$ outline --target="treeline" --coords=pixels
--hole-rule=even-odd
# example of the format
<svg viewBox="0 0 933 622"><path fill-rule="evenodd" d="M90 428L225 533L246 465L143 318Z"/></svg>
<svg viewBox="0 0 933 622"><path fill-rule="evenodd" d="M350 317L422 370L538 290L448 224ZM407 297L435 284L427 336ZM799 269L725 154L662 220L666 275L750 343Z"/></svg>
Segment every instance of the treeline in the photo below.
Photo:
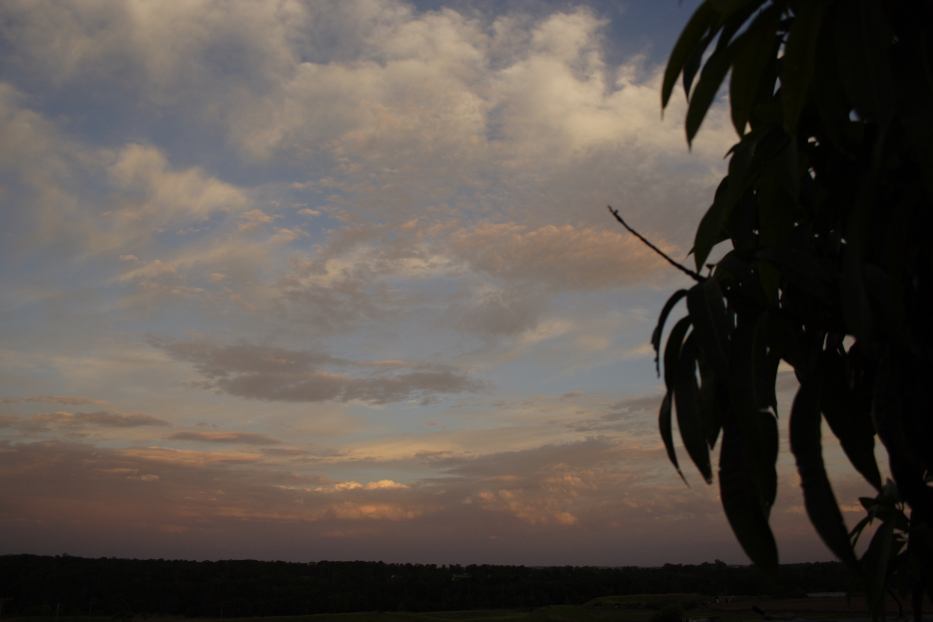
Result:
<svg viewBox="0 0 933 622"><path fill-rule="evenodd" d="M719 562L696 565L668 565L653 568L549 567L402 564L375 562L329 562L295 563L240 560L207 562L167 560L92 559L68 556L0 555L0 598L3 615L107 616L154 615L221 617L292 615L329 612L410 610L415 611L490 608L522 608L556 604L579 604L598 596L614 594L689 592L711 595L744 594L799 594L805 592L845 591L851 586L845 568L835 563L782 565L777 578L769 578L753 567L735 567Z"/></svg>

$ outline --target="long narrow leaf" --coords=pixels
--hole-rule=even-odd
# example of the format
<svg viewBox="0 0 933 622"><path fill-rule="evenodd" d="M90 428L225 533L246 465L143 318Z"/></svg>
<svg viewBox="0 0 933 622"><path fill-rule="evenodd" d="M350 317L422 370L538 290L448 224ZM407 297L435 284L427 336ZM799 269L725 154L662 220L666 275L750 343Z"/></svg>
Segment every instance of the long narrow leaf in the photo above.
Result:
<svg viewBox="0 0 933 622"><path fill-rule="evenodd" d="M744 551L755 564L767 570L775 571L778 561L777 546L767 518L760 505L758 491L752 475L746 467L747 460L743 454L747 449L743 445L734 421L723 428L720 456L719 474L720 494L724 510L731 527Z"/></svg>
<svg viewBox="0 0 933 622"><path fill-rule="evenodd" d="M687 305L698 339L698 344L702 351L704 357L710 364L716 374L723 378L728 375L728 363L727 358L730 322L727 315L724 298L716 279L709 279L691 288L687 295Z"/></svg>
<svg viewBox="0 0 933 622"><path fill-rule="evenodd" d="M687 295L687 290L681 288L668 298L660 312L656 326L652 333L651 339L651 343L655 352L655 363L657 372L660 377L660 347L664 326L671 311L676 304Z"/></svg>
<svg viewBox="0 0 933 622"><path fill-rule="evenodd" d="M730 82L730 104L732 121L737 133L742 135L751 114L767 65L775 59L779 40L776 33L781 10L775 5L771 5L759 14L745 32L734 41L735 51Z"/></svg>
<svg viewBox="0 0 933 622"><path fill-rule="evenodd" d="M850 462L875 489L880 491L882 484L881 476L874 454L874 427L871 420L870 402L860 401L856 395L854 388L850 388L846 377L845 360L842 353L837 351L828 351L821 354L819 364L822 388L821 395L821 408L832 432L838 438L843 449Z"/></svg>
<svg viewBox="0 0 933 622"><path fill-rule="evenodd" d="M795 134L798 121L806 100L815 64L814 57L826 3L815 0L805 1L795 6L795 16L788 38L783 58L783 66L781 76L781 94L784 116L784 126L789 135Z"/></svg>
<svg viewBox="0 0 933 622"><path fill-rule="evenodd" d="M679 466L675 448L673 443L672 424L672 399L671 392L667 390L662 401L659 412L659 431L666 450L667 455L672 464L675 468L683 481L687 482Z"/></svg>
<svg viewBox="0 0 933 622"><path fill-rule="evenodd" d="M857 562L851 546L845 524L827 476L822 456L820 429L819 393L817 385L811 381L805 380L798 391L792 406L790 422L790 438L791 448L796 460L808 516L824 542L837 557L853 569L857 569Z"/></svg>
<svg viewBox="0 0 933 622"><path fill-rule="evenodd" d="M678 77L691 54L695 53L698 46L706 33L714 25L718 15L705 3L699 6L681 33L671 53L664 74L661 91L662 99L662 110L667 107L669 100Z"/></svg>
<svg viewBox="0 0 933 622"><path fill-rule="evenodd" d="M693 250L698 271L702 268L712 248L725 237L725 227L734 209L748 189L751 180L752 164L760 137L758 133L750 132L733 148L729 166L729 174L720 184L715 194L713 203L701 220L696 232Z"/></svg>
<svg viewBox="0 0 933 622"><path fill-rule="evenodd" d="M718 48L707 60L700 74L700 78L690 98L685 125L688 145L691 145L707 112L722 84L729 69L734 50L731 46Z"/></svg>
<svg viewBox="0 0 933 622"><path fill-rule="evenodd" d="M684 317L677 321L669 334L665 348L664 359L664 378L666 386L669 390L673 388L675 374L680 356L681 348L685 337L692 324L690 317Z"/></svg>
<svg viewBox="0 0 933 622"><path fill-rule="evenodd" d="M712 482L712 473L706 436L700 410L699 391L696 375L696 347L694 341L695 333L687 337L683 345L674 384L674 396L678 425L685 450L708 484Z"/></svg>

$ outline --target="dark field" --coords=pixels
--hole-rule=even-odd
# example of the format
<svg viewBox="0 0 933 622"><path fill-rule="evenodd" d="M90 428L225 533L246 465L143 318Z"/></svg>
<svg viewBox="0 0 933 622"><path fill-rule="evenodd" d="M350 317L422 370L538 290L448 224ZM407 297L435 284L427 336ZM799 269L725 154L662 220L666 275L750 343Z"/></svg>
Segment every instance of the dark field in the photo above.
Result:
<svg viewBox="0 0 933 622"><path fill-rule="evenodd" d="M743 620L838 619L868 619L864 602L858 595L848 599L840 594L861 592L840 563L785 564L773 577L749 566L732 566L719 562L694 565L669 564L661 567L527 567L521 566L402 564L375 562L328 562L292 563L243 560L208 562L16 555L0 557L0 618L33 622L169 622L186 619L247 622L383 621L480 620L675 622L680 619L732 622ZM889 615L899 611L893 599L888 606ZM836 593L840 596L806 597L816 593Z"/></svg>
<svg viewBox="0 0 933 622"><path fill-rule="evenodd" d="M861 596L769 597L746 596L729 598L724 602L715 602L701 594L639 594L601 597L580 605L553 605L529 609L506 609L418 612L374 612L324 613L311 615L232 618L200 618L205 622L470 622L661 622L661 617L674 611L681 612L687 621L734 622L768 620L834 620L869 621L864 601ZM28 616L4 618L10 622L183 622L189 618L163 616L129 616L125 617L81 616ZM890 618L896 618L897 606L892 599L889 603Z"/></svg>

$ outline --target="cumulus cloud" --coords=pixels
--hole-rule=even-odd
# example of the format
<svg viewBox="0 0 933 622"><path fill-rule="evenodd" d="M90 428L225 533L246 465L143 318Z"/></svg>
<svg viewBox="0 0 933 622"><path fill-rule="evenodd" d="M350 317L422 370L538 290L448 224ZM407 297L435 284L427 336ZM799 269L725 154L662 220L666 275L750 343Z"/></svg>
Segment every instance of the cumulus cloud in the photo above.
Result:
<svg viewBox="0 0 933 622"><path fill-rule="evenodd" d="M108 169L109 177L117 188L128 195L117 210L107 214L124 222L145 221L150 227L159 227L174 221L187 222L202 221L215 212L228 212L241 210L248 202L242 191L231 185L211 177L197 167L180 170L172 170L165 155L151 145L130 144L121 149Z"/></svg>
<svg viewBox="0 0 933 622"><path fill-rule="evenodd" d="M439 395L475 391L480 385L458 369L442 365L399 361L390 366L366 361L353 361L318 352L247 344L224 346L205 341L171 341L154 339L150 342L177 360L191 363L204 379L204 386L240 397L273 401L307 402L356 400L377 404L410 400L428 400Z"/></svg>

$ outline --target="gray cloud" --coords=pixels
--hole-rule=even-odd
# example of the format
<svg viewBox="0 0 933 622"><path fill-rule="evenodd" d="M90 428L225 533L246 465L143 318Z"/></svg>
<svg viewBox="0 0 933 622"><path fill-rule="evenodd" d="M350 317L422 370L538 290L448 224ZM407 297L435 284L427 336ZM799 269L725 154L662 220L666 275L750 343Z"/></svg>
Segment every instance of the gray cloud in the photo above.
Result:
<svg viewBox="0 0 933 622"><path fill-rule="evenodd" d="M461 371L450 366L404 361L351 361L322 353L246 344L226 346L204 341L173 341L154 339L150 342L178 360L191 363L204 378L204 386L240 397L273 401L308 402L358 400L378 404L416 399L429 400L438 395L478 390L479 384Z"/></svg>
<svg viewBox="0 0 933 622"><path fill-rule="evenodd" d="M541 295L526 288L511 288L480 293L461 314L461 325L468 330L493 336L512 335L524 332L536 326L544 310L545 303Z"/></svg>
<svg viewBox="0 0 933 622"><path fill-rule="evenodd" d="M120 427L161 426L170 425L167 421L150 416L141 414L127 414L104 411L90 412L75 413L71 416L78 425L94 425L104 427Z"/></svg>
<svg viewBox="0 0 933 622"><path fill-rule="evenodd" d="M175 433L168 437L171 440L180 440L201 442L206 443L229 444L262 445L273 445L280 444L281 441L262 434L238 432L210 432L188 431L182 431Z"/></svg>
<svg viewBox="0 0 933 622"><path fill-rule="evenodd" d="M470 229L464 229L451 236L450 243L456 255L464 260L475 270L511 281L539 283L559 290L576 290L601 289L642 282L663 266L660 260L634 237L622 232L606 228L578 227L571 225L534 227L513 223L486 223Z"/></svg>
<svg viewBox="0 0 933 622"><path fill-rule="evenodd" d="M35 403L48 403L72 406L77 406L103 404L103 401L81 396L38 395L34 396L0 398L0 404Z"/></svg>
<svg viewBox="0 0 933 622"><path fill-rule="evenodd" d="M51 413L42 413L26 416L0 416L0 426L28 432L39 432L60 429L87 428L91 427L102 428L129 428L170 425L167 421L147 415L135 413L123 413L107 411L81 412L73 412L60 411Z"/></svg>

